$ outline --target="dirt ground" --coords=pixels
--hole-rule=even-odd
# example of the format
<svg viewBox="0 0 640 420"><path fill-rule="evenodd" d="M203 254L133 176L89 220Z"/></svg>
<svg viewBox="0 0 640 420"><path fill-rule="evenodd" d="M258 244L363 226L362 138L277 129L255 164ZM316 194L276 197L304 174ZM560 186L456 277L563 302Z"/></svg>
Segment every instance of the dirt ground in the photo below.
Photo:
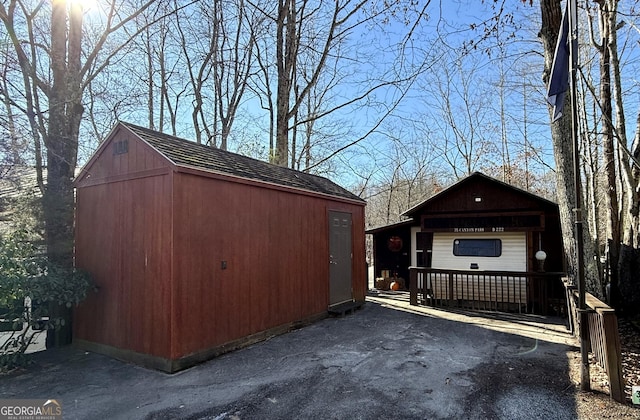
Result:
<svg viewBox="0 0 640 420"><path fill-rule="evenodd" d="M640 386L640 330L627 319L618 319L621 345L623 376L625 383L625 393L628 404L621 404L614 401L609 397L609 382L606 372L596 364L594 358L590 356L590 372L591 392L576 392L577 411L581 419L609 419L636 420L640 419L640 407L631 405L631 392L632 386ZM570 377L576 389L580 389L580 352L573 352L570 359Z"/></svg>
<svg viewBox="0 0 640 420"><path fill-rule="evenodd" d="M309 419L426 419L640 419L640 408L610 402L608 395L596 392L580 393L576 368L580 365L576 339L566 332L562 320L532 316L447 311L409 306L407 296L401 293L370 296L364 308L342 318L328 318L311 325L222 356L173 375L146 369L71 347L46 351L35 355L33 365L0 378L0 399L19 398L48 398L62 401L64 419Z"/></svg>

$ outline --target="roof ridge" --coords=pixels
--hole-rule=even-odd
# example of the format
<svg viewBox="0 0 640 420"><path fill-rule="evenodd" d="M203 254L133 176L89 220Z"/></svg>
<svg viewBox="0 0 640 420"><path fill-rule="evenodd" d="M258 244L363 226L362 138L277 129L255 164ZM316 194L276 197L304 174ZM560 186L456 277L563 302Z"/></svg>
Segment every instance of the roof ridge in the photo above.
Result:
<svg viewBox="0 0 640 420"><path fill-rule="evenodd" d="M545 202L551 205L558 205L558 204L546 198L539 195L503 181L478 171L475 171L465 177L459 179L455 182L424 200L401 213L401 216L408 216L429 203L450 192L475 178L482 178L491 182L501 185L514 191L517 193L529 196L533 199Z"/></svg>
<svg viewBox="0 0 640 420"><path fill-rule="evenodd" d="M240 158L254 161L260 164L273 166L284 170L303 174L307 176L315 177L324 179L328 178L316 174L278 165L249 156L227 150L205 145L206 144L199 143L170 134L148 128L127 122L121 121L121 123L132 128L144 131L151 135L160 135L164 137L196 147L200 147L208 151L213 150L217 153L229 154Z"/></svg>
<svg viewBox="0 0 640 420"><path fill-rule="evenodd" d="M248 156L226 150L215 148L169 134L164 133L123 121L119 122L133 132L164 156L178 166L186 166L207 171L217 171L231 175L330 195L360 201L364 200L326 177L274 164Z"/></svg>

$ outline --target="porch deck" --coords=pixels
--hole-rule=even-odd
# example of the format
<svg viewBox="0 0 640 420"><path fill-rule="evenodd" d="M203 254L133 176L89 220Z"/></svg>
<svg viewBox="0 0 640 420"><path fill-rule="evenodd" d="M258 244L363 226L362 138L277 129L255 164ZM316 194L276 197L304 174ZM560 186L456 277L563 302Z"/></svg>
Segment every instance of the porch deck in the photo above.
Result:
<svg viewBox="0 0 640 420"><path fill-rule="evenodd" d="M410 305L410 291L383 291L371 289L366 297L367 301L387 307L424 316L461 322L492 330L516 334L532 338L543 339L547 341L572 345L576 345L575 338L571 333L568 318L554 315L543 315L528 313L512 313L484 310L474 310L458 307L438 307L422 305Z"/></svg>
<svg viewBox="0 0 640 420"><path fill-rule="evenodd" d="M562 315L566 315L566 295L561 279L564 273L528 272L446 270L416 267L410 267L410 304L415 305L468 308L474 310L487 310L491 311Z"/></svg>

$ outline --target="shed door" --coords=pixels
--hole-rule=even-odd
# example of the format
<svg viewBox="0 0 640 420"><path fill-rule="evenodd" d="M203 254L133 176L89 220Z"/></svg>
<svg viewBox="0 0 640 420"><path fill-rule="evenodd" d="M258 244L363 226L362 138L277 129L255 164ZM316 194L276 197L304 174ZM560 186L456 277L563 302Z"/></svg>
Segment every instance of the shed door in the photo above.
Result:
<svg viewBox="0 0 640 420"><path fill-rule="evenodd" d="M351 231L352 219L350 213L329 211L329 231L330 239L329 243L330 289L330 306L352 300L352 248Z"/></svg>

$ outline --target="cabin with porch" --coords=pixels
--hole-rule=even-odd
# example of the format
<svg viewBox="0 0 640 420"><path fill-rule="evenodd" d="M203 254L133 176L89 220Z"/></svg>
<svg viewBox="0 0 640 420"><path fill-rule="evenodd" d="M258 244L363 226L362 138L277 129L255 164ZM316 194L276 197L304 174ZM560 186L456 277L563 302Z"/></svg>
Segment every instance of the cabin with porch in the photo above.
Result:
<svg viewBox="0 0 640 420"><path fill-rule="evenodd" d="M365 233L373 235L374 271L378 284L385 287L395 279L411 292L411 302L417 304L450 305L483 309L545 313L561 313L565 311L565 292L561 279L564 269L564 261L558 208L557 204L531 193L476 172L431 197L403 214L406 220L386 226L370 229Z"/></svg>
<svg viewBox="0 0 640 420"><path fill-rule="evenodd" d="M74 311L73 342L80 347L171 373L231 350L325 317L336 308L356 307L365 301L366 285L364 201L328 179L271 164L126 123L119 122L76 178L76 265L92 274L98 288Z"/></svg>

